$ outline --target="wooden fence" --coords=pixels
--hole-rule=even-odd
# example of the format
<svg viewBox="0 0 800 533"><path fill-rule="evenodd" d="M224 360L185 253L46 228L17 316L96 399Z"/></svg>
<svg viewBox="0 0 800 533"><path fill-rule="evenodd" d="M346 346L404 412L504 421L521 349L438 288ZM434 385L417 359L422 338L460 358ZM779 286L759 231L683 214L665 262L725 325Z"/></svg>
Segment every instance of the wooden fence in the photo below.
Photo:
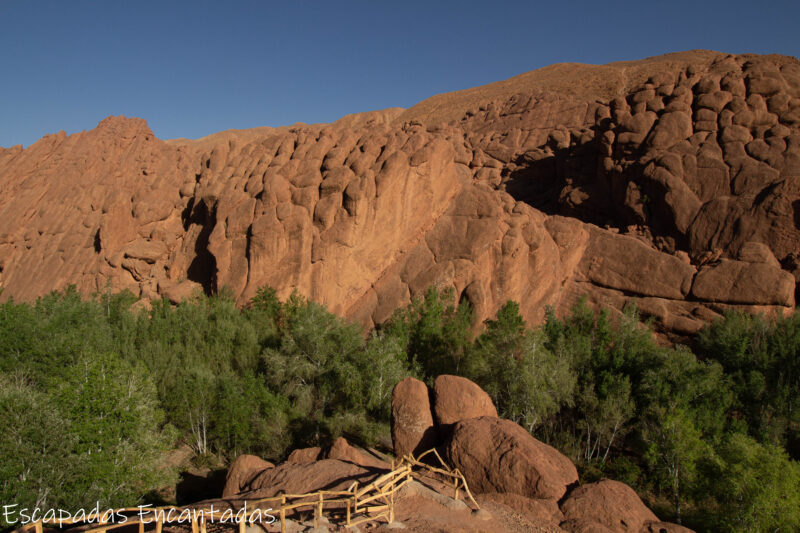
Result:
<svg viewBox="0 0 800 533"><path fill-rule="evenodd" d="M456 500L462 489L474 506L480 508L472 495L465 479L458 469L450 469L434 448L416 457L410 454L403 457L389 471L363 487L359 487L358 482L353 482L346 491L321 491L305 494L284 494L273 497L240 501L254 510L261 510L279 521L281 533L286 533L287 513L303 509L313 510L314 527L319 526L327 507L328 515L341 525L351 527L367 522L384 520L388 523L394 522L394 508L395 494L414 479L426 475L443 478L446 485L452 483ZM83 533L104 533L117 528L138 526L138 533L145 533L147 526L154 525L154 533L161 533L165 524L183 521L168 518L173 512L178 516L188 513L192 533L207 533L207 524L215 522L216 514L234 513L236 509L217 509L213 507L167 507L143 508L152 518L142 518L141 508L116 509L116 513L127 514L137 513L135 517L129 517L125 523L110 522L101 515L89 516L82 520L66 519L39 520L17 529L14 533L42 533L45 525L58 526L82 524L97 522L97 527L85 529ZM436 467L420 461L427 456L435 457L441 466ZM239 533L245 533L249 521L240 520L238 524Z"/></svg>

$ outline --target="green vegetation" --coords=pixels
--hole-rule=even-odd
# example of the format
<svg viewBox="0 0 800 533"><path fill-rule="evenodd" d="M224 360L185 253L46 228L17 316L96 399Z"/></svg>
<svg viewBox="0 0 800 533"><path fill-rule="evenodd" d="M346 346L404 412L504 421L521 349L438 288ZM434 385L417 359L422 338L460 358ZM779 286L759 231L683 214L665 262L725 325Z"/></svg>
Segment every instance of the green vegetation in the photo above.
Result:
<svg viewBox="0 0 800 533"><path fill-rule="evenodd" d="M580 304L564 319L549 313L542 327L528 328L515 302L509 302L475 334L472 313L467 305L456 306L453 295L432 290L369 335L297 295L282 303L271 289L262 289L246 308L237 308L229 295L201 296L175 307L162 300L147 310L135 307L131 294L105 294L86 300L72 290L52 294L32 304L0 303L0 500L31 508L134 505L176 479L166 454L182 443L190 444L199 459L210 456L231 459L243 451L280 461L292 447L323 444L340 435L369 444L387 437L392 386L410 374L430 382L441 373L453 373L473 379L490 394L501 413L568 455L577 465L585 482L607 476L631 484L666 519L678 519L703 531L786 531L800 528L800 316L772 320L734 313L702 330L688 346L667 347L658 343L632 307L614 318Z"/></svg>

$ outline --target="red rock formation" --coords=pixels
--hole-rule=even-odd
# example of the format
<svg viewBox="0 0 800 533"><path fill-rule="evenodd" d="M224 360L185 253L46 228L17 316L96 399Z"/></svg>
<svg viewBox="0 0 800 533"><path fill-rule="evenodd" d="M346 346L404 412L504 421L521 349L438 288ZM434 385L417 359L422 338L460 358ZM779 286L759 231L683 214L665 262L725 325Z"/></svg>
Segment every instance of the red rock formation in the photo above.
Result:
<svg viewBox="0 0 800 533"><path fill-rule="evenodd" d="M451 375L440 375L434 381L434 402L433 409L437 423L441 426L453 424L462 420L484 416L497 417L497 411L489 395L475 383L463 377Z"/></svg>
<svg viewBox="0 0 800 533"><path fill-rule="evenodd" d="M451 438L447 446L447 460L464 474L471 489L477 493L488 492L508 492L532 498L559 500L565 493L568 486L578 481L577 469L569 459L553 448L537 440L520 426L511 421L492 417L483 417L464 420L456 424Z"/></svg>
<svg viewBox="0 0 800 533"><path fill-rule="evenodd" d="M463 474L482 509L474 512L467 503L452 498L452 486L434 477L409 483L399 494L394 516L415 531L518 531L522 528L581 533L621 533L690 532L684 527L660 521L627 485L609 479L577 487L578 475L572 462L553 448L538 441L518 424L492 416L465 418L456 422L440 444L449 463ZM349 445L344 438L339 438L328 449L312 448L295 450L286 462L274 467L269 463L259 470L252 467L259 459L248 456L239 457L230 468L225 497L258 498L284 493L301 493L342 488L356 480L363 486L389 470L392 466ZM408 406L410 397L425 398L413 404L416 411L427 405L427 389L421 382L406 379L400 382L392 399ZM449 392L474 389L486 394L471 381L454 382L444 375L445 390ZM418 421L413 417L394 417L393 434L404 434L403 421L415 426ZM471 397L480 396L473 390ZM233 481L247 478L246 482Z"/></svg>
<svg viewBox="0 0 800 533"><path fill-rule="evenodd" d="M658 518L644 504L630 487L620 482L605 479L598 482L584 485L574 490L561 505L561 510L564 514L569 525L569 520L590 525L596 525L604 527L611 531L623 533L630 532L638 533L643 530L647 524L657 522ZM577 527L571 526L564 529L572 531L587 531L586 526Z"/></svg>
<svg viewBox="0 0 800 533"><path fill-rule="evenodd" d="M396 457L402 457L409 453L416 456L436 446L436 441L438 437L433 418L429 397L428 387L422 382L416 379L408 377L395 384L392 395L392 415L391 422L393 447Z"/></svg>
<svg viewBox="0 0 800 533"><path fill-rule="evenodd" d="M350 445L345 438L339 437L334 442L326 454L326 458L338 460L369 468L381 470L391 470L391 464L370 455Z"/></svg>
<svg viewBox="0 0 800 533"><path fill-rule="evenodd" d="M233 496L245 491L250 490L249 485L250 481L261 472L266 469L274 467L273 464L256 456L244 454L236 458L229 468L226 477L226 482L223 490L222 497L225 498Z"/></svg>
<svg viewBox="0 0 800 533"><path fill-rule="evenodd" d="M475 308L477 321L490 317L508 298L520 302L523 317L535 324L548 303L563 312L583 294L594 304L619 309L634 297L663 330L689 334L730 306L769 312L794 309L800 217L800 61L782 56L731 55L697 51L604 66L556 65L483 87L437 96L404 111L398 109L349 116L334 124L224 132L197 141L156 139L143 120L109 117L88 133L49 135L25 150L18 147L0 150L0 281L3 297L26 301L71 283L83 292L126 289L147 300L165 295L175 302L197 291L229 287L242 304L262 285L271 285L284 297L294 290L370 327L433 285L452 288Z"/></svg>

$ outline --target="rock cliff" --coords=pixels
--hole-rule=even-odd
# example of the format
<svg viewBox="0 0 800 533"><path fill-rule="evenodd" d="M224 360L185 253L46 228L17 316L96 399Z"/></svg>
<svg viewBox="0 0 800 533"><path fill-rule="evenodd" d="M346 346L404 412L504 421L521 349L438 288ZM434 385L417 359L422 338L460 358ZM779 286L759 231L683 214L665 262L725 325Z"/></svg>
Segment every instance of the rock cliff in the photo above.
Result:
<svg viewBox="0 0 800 533"><path fill-rule="evenodd" d="M87 133L48 135L28 148L0 149L0 299L29 300L72 283L82 292L128 289L145 300L165 296L176 302L198 290L212 292L227 286L243 304L264 284L275 287L281 297L297 291L371 327L432 285L453 288L461 301L472 303L479 321L488 318L508 299L517 300L527 320L540 321L547 304L562 312L584 294L592 304L619 309L632 300L665 331L686 335L731 306L753 311L793 311L800 262L800 62L795 58L695 51L602 66L558 64L484 87L434 97L407 110L395 109L348 116L336 123L222 132L199 140L159 141L143 120L111 116Z"/></svg>

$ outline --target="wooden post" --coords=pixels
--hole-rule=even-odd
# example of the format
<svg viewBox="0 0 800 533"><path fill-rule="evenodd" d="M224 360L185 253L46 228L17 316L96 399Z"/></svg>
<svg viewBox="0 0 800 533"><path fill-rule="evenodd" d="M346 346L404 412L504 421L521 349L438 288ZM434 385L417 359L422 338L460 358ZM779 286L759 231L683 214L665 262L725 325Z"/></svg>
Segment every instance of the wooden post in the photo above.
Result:
<svg viewBox="0 0 800 533"><path fill-rule="evenodd" d="M198 533L198 526L196 517L194 513L192 511L191 516L191 527L192 533Z"/></svg>
<svg viewBox="0 0 800 533"><path fill-rule="evenodd" d="M200 533L207 533L206 523L205 518L205 514L202 514L200 518ZM144 532L139 532L142 533Z"/></svg>
<svg viewBox="0 0 800 533"><path fill-rule="evenodd" d="M395 521L394 520L394 490L390 493L389 502L389 522L390 524Z"/></svg>
<svg viewBox="0 0 800 533"><path fill-rule="evenodd" d="M158 517L157 516L155 533L162 533L163 524L161 520L162 519Z"/></svg>
<svg viewBox="0 0 800 533"><path fill-rule="evenodd" d="M322 522L321 521L323 515L323 513L324 501L323 494L321 491L317 494L319 495L318 510L318 522Z"/></svg>
<svg viewBox="0 0 800 533"><path fill-rule="evenodd" d="M281 533L286 533L286 515L285 508L286 499L285 495L282 495L281 498L280 520L281 522Z"/></svg>
<svg viewBox="0 0 800 533"><path fill-rule="evenodd" d="M351 504L349 498L346 503L346 525L350 526L351 516Z"/></svg>
<svg viewBox="0 0 800 533"><path fill-rule="evenodd" d="M243 516L239 523L239 533L245 533L246 529L246 516Z"/></svg>
<svg viewBox="0 0 800 533"><path fill-rule="evenodd" d="M140 533L144 533L144 524L141 520L138 525L138 532Z"/></svg>
<svg viewBox="0 0 800 533"><path fill-rule="evenodd" d="M35 529L35 533L42 533L43 531L42 521L37 521L35 524L34 529Z"/></svg>

